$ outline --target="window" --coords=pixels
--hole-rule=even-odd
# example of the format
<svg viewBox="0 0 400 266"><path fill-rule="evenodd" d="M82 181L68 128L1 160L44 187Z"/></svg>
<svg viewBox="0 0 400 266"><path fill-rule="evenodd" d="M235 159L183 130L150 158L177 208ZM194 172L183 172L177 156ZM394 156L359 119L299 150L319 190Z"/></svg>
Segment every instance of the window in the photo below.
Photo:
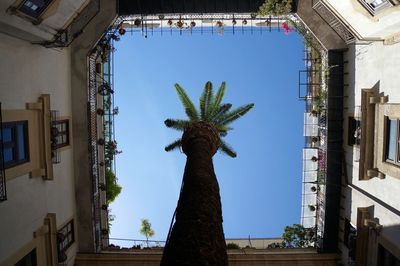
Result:
<svg viewBox="0 0 400 266"><path fill-rule="evenodd" d="M15 122L9 122L3 123L2 132L1 136L2 136L3 147L4 165L5 169L24 163L29 161L28 142L28 121L17 121Z"/></svg>
<svg viewBox="0 0 400 266"><path fill-rule="evenodd" d="M376 265L385 266L400 266L400 259L395 257L392 253L379 244L378 251L378 264Z"/></svg>
<svg viewBox="0 0 400 266"><path fill-rule="evenodd" d="M388 7L390 7L393 5L387 0L359 0L360 3L373 15L377 14L380 11Z"/></svg>
<svg viewBox="0 0 400 266"><path fill-rule="evenodd" d="M19 5L18 10L19 11L29 16L38 19L45 10L53 0L23 0L21 4Z"/></svg>
<svg viewBox="0 0 400 266"><path fill-rule="evenodd" d="M59 259L62 258L63 254L74 242L74 224L72 219L70 222L69 222L62 228L57 232L57 237L58 249Z"/></svg>
<svg viewBox="0 0 400 266"><path fill-rule="evenodd" d="M53 122L52 131L52 145L54 149L57 149L69 145L69 121L67 120L56 120L58 121Z"/></svg>
<svg viewBox="0 0 400 266"><path fill-rule="evenodd" d="M399 137L400 131L400 124L399 119L394 119L387 117L386 118L386 138L385 159L386 161L392 163L400 165L400 135Z"/></svg>
<svg viewBox="0 0 400 266"><path fill-rule="evenodd" d="M13 266L36 266L37 264L36 249L33 249L33 250L20 260Z"/></svg>
<svg viewBox="0 0 400 266"><path fill-rule="evenodd" d="M348 120L348 145L352 146L355 145L360 145L361 132L361 128L360 121L355 119L354 117L349 117Z"/></svg>

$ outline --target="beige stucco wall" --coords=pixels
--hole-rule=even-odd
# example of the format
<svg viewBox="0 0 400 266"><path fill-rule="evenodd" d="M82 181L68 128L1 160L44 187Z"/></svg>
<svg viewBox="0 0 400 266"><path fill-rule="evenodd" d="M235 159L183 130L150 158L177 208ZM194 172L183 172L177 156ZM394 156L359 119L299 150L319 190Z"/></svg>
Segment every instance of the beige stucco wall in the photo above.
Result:
<svg viewBox="0 0 400 266"><path fill-rule="evenodd" d="M361 105L361 93L362 89L367 88L379 87L379 92L389 96L389 103L396 104L400 103L400 90L399 86L400 82L400 43L393 45L387 46L380 43L373 43L366 45L361 45L351 46L349 50L346 54L349 62L345 70L349 73L346 78L346 83L349 84L347 88L345 102L344 119L344 146L346 153L346 159L348 170L352 175L352 183L367 191L371 194L399 210L400 210L400 179L389 175L383 180L375 178L368 180L359 180L358 169L358 162L354 161L354 148L347 145L347 117L356 114L359 106ZM381 121L382 117L379 116L376 118Z"/></svg>
<svg viewBox="0 0 400 266"><path fill-rule="evenodd" d="M400 6L390 7L386 9L374 16L373 16L356 0L336 1L338 0L322 0L328 4L337 15L340 18L351 28L357 32L362 39L367 38L386 38L393 34L400 33Z"/></svg>
<svg viewBox="0 0 400 266"><path fill-rule="evenodd" d="M0 264L16 254L21 255L21 249L34 240L33 232L43 225L44 219L48 213L55 213L58 230L64 224L75 217L75 202L72 153L72 144L61 151L61 163L53 165L54 173L54 180L46 181L39 177L30 178L27 173L7 180L7 200L0 203ZM58 110L62 116L71 116L70 54L68 49L50 49L37 45L33 45L29 43L0 33L0 70L0 98L3 110L8 110L4 114L3 119L10 119L9 113L19 113L14 110L25 110L27 102L36 102L41 94L50 94L51 109ZM33 124L28 127L39 127ZM30 137L30 141L38 141L34 139ZM37 137L38 132L32 134Z"/></svg>
<svg viewBox="0 0 400 266"><path fill-rule="evenodd" d="M348 218L353 225L357 225L357 208L374 206L373 216L379 219L379 223L384 227L376 243L388 243L388 246L396 247L393 252L399 257L400 251L400 217L400 168L382 161L383 155L383 122L384 114L389 114L400 117L400 47L400 43L392 45L385 45L379 42L351 45L345 55L348 62L345 68L345 84L346 82L344 104L344 133L343 137L344 141L343 145L345 153L346 169L350 185L343 189L343 207L342 216ZM347 145L348 129L348 116L360 116L361 96L362 89L375 88L381 93L388 96L388 103L376 105L375 118L374 164L378 169L386 174L385 179L373 178L366 180L359 180L359 162L357 161L359 148ZM342 244L338 247L342 250L343 262L347 261L348 249ZM344 228L343 220L340 227ZM389 108L387 104L392 104ZM385 169L390 166L390 170ZM376 201L374 197L381 201Z"/></svg>

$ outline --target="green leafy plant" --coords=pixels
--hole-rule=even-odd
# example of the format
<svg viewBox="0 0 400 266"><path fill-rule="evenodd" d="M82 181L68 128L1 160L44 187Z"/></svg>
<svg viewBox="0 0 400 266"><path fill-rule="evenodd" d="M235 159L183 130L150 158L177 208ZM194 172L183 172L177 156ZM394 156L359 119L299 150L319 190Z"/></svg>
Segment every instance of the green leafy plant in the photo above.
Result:
<svg viewBox="0 0 400 266"><path fill-rule="evenodd" d="M105 165L108 167L110 167L115 155L121 154L122 152L122 151L117 149L117 143L114 139L113 141L109 141L105 143Z"/></svg>
<svg viewBox="0 0 400 266"><path fill-rule="evenodd" d="M304 228L302 225L298 224L294 224L291 226L287 226L285 227L283 235L282 234L283 241L282 243L284 248L304 248L314 246L316 241L316 237L315 228Z"/></svg>
<svg viewBox="0 0 400 266"><path fill-rule="evenodd" d="M240 249L239 245L235 243L227 243L226 248L229 249Z"/></svg>
<svg viewBox="0 0 400 266"><path fill-rule="evenodd" d="M107 202L108 204L114 201L115 199L120 193L122 189L122 187L118 184L117 179L115 175L110 169L106 169L105 173L106 185L106 194Z"/></svg>
<svg viewBox="0 0 400 266"><path fill-rule="evenodd" d="M263 16L270 15L277 16L286 15L290 13L292 9L293 0L266 0L259 8L258 16L259 15Z"/></svg>
<svg viewBox="0 0 400 266"><path fill-rule="evenodd" d="M149 247L148 240L150 237L154 236L155 232L154 231L151 227L151 224L148 219L141 219L141 226L140 233L146 237L146 241L147 247Z"/></svg>

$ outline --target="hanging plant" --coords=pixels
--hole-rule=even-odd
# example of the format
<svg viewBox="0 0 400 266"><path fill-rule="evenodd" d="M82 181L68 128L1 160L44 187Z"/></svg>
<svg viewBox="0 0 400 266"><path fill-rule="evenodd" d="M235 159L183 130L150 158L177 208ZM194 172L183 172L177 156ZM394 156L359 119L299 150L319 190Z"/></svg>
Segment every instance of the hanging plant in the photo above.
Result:
<svg viewBox="0 0 400 266"><path fill-rule="evenodd" d="M110 37L111 39L115 41L119 41L120 39L120 37L119 36L115 34L111 34Z"/></svg>
<svg viewBox="0 0 400 266"><path fill-rule="evenodd" d="M134 25L138 27L140 26L142 22L141 21L140 19L135 19L134 21Z"/></svg>
<svg viewBox="0 0 400 266"><path fill-rule="evenodd" d="M317 136L313 136L311 139L312 142L315 143L319 141L319 138Z"/></svg>
<svg viewBox="0 0 400 266"><path fill-rule="evenodd" d="M173 22L170 18L167 23L170 27L171 26L173 25Z"/></svg>
<svg viewBox="0 0 400 266"><path fill-rule="evenodd" d="M316 156L312 156L311 160L314 162L317 162L319 160Z"/></svg>
<svg viewBox="0 0 400 266"><path fill-rule="evenodd" d="M219 21L217 21L216 24L218 27L223 27L223 22Z"/></svg>
<svg viewBox="0 0 400 266"><path fill-rule="evenodd" d="M308 205L310 211L312 211L312 212L316 210L316 207L313 205Z"/></svg>
<svg viewBox="0 0 400 266"><path fill-rule="evenodd" d="M243 25L247 25L247 20L245 18L242 22Z"/></svg>
<svg viewBox="0 0 400 266"><path fill-rule="evenodd" d="M114 93L114 92L111 88L107 83L104 83L98 87L98 93L103 96L108 95Z"/></svg>
<svg viewBox="0 0 400 266"><path fill-rule="evenodd" d="M99 107L96 111L97 115L103 116L104 114L104 110L100 108Z"/></svg>
<svg viewBox="0 0 400 266"><path fill-rule="evenodd" d="M124 35L126 32L127 31L123 28L120 28L118 31L120 35Z"/></svg>
<svg viewBox="0 0 400 266"><path fill-rule="evenodd" d="M179 29L183 28L184 22L180 20L176 23L177 28L181 28Z"/></svg>
<svg viewBox="0 0 400 266"><path fill-rule="evenodd" d="M106 189L106 185L103 183L99 183L99 188L101 191L105 191Z"/></svg>
<svg viewBox="0 0 400 266"><path fill-rule="evenodd" d="M196 26L196 24L193 20L190 24L190 25L192 28Z"/></svg>

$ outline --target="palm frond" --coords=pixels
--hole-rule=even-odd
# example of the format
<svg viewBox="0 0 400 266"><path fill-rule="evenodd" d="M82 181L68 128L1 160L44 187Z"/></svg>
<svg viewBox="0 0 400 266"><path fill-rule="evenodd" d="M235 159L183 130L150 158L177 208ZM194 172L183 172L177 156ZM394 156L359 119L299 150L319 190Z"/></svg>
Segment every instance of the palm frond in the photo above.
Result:
<svg viewBox="0 0 400 266"><path fill-rule="evenodd" d="M175 84L175 87L177 91L179 97L185 109L186 114L187 114L190 119L190 120L197 121L198 119L198 114L196 109L193 103L188 96L184 90L179 84Z"/></svg>
<svg viewBox="0 0 400 266"><path fill-rule="evenodd" d="M213 86L211 82L209 80L206 84L204 89L206 93L205 104L205 112L204 117L202 117L204 121L210 121L209 118L210 112L210 108L212 108L212 104L214 96L213 93Z"/></svg>
<svg viewBox="0 0 400 266"><path fill-rule="evenodd" d="M209 80L205 85L203 92L200 98L200 104L201 118L203 121L207 121L207 114L209 113L208 109L209 110L213 97L213 87L211 82Z"/></svg>
<svg viewBox="0 0 400 266"><path fill-rule="evenodd" d="M167 127L175 129L180 131L184 131L184 129L188 127L190 123L191 122L187 120L173 119L166 119L164 122L164 123Z"/></svg>
<svg viewBox="0 0 400 266"><path fill-rule="evenodd" d="M176 140L165 147L165 151L167 151L168 152L178 148L182 146L182 139L180 138Z"/></svg>
<svg viewBox="0 0 400 266"><path fill-rule="evenodd" d="M226 125L216 125L217 130L220 132L227 132L231 130L233 130L233 128Z"/></svg>
<svg viewBox="0 0 400 266"><path fill-rule="evenodd" d="M224 153L233 158L234 158L238 155L237 154L227 143L222 140L220 140L220 145L219 150Z"/></svg>
<svg viewBox="0 0 400 266"><path fill-rule="evenodd" d="M214 100L212 104L213 105L211 109L210 108L211 116L214 116L218 111L224 96L226 89L226 83L224 82L223 81L217 92L214 98Z"/></svg>
<svg viewBox="0 0 400 266"><path fill-rule="evenodd" d="M216 124L217 120L218 122L221 116L222 116L228 112L232 106L232 104L228 103L221 105L218 110L213 116L211 119L211 123L212 121L215 125Z"/></svg>
<svg viewBox="0 0 400 266"><path fill-rule="evenodd" d="M222 125L226 125L234 121L242 116L252 109L254 106L254 104L249 104L242 106L224 115L219 118L216 124Z"/></svg>

